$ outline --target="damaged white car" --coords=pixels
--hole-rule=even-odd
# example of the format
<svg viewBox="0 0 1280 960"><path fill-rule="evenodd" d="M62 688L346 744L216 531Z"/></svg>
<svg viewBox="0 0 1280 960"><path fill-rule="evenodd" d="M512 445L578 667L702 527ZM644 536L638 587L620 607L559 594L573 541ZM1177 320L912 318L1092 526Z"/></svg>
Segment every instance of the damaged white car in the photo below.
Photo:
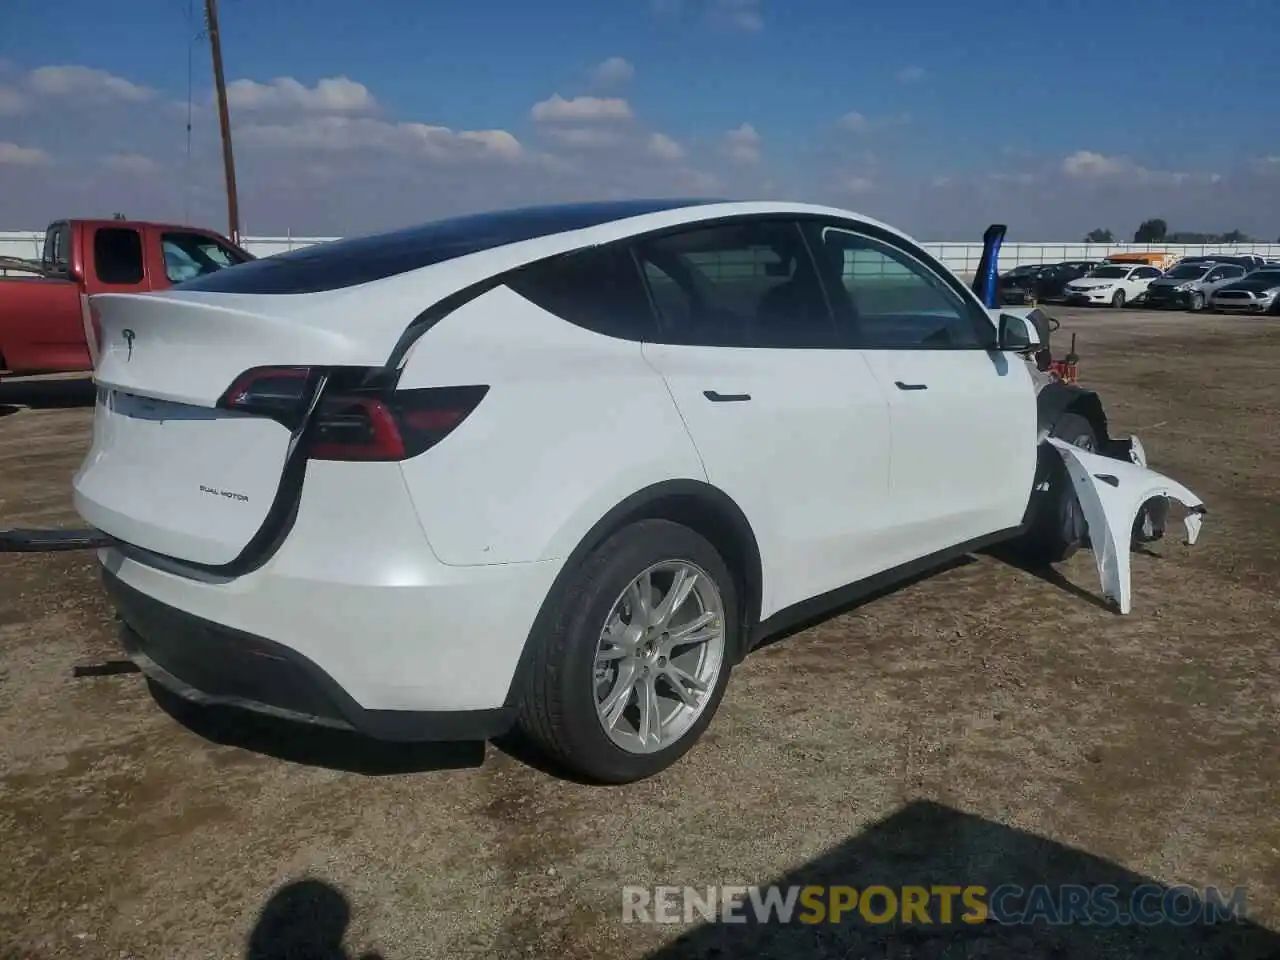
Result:
<svg viewBox="0 0 1280 960"><path fill-rule="evenodd" d="M1032 320L988 306L918 244L890 227L843 210L789 203L657 201L532 208L443 221L394 233L330 243L239 265L156 294L95 296L98 395L92 448L74 480L75 503L89 530L4 533L7 549L97 548L131 662L179 695L402 740L488 738L516 727L558 762L596 781L632 782L673 764L710 723L734 666L763 639L948 558L1005 540L1050 562L1089 540L1098 552L1106 591L1128 609L1127 554L1132 527L1160 534L1167 496L1201 508L1190 492L1144 467L1139 444L1110 437L1098 397L1060 379L1037 386L1029 356L1044 341ZM979 286L992 289L1000 230L990 233Z"/></svg>

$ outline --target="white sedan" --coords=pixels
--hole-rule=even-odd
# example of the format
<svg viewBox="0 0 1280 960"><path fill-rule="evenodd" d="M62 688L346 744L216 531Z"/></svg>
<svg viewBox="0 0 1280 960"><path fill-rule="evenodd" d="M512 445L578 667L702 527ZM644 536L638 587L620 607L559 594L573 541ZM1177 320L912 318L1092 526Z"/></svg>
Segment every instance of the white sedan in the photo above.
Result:
<svg viewBox="0 0 1280 960"><path fill-rule="evenodd" d="M999 540L1051 561L1087 540L1099 546L1106 591L1126 613L1128 536L1149 498L1184 491L1142 467L1139 445L1111 438L1096 395L1063 383L1037 390L1022 355L1038 344L1035 324L991 309L915 242L883 224L842 210L797 204L664 201L530 208L443 221L388 234L329 243L221 270L157 294L95 296L100 334L93 446L74 479L74 505L91 526L83 537L7 532L6 550L97 546L128 654L152 680L198 703L219 703L400 740L489 738L517 727L557 761L598 782L635 781L673 764L709 725L735 665L763 640L894 581ZM1051 435L1073 444L1070 458L1042 439Z"/></svg>
<svg viewBox="0 0 1280 960"><path fill-rule="evenodd" d="M1150 283L1162 275L1158 269L1148 266L1133 266L1121 264L1106 264L1095 269L1084 277L1070 282L1064 287L1064 297L1068 304L1107 304L1116 308L1122 308L1139 300L1144 296Z"/></svg>

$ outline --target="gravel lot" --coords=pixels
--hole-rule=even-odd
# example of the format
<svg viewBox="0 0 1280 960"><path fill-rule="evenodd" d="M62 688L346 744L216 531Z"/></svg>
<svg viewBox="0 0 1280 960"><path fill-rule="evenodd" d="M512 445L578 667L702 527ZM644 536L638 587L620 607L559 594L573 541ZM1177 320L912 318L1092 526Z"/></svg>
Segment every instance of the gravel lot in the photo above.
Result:
<svg viewBox="0 0 1280 960"><path fill-rule="evenodd" d="M707 738L674 770L637 786L601 790L558 780L490 744L398 749L158 700L137 675L73 679L72 665L117 656L112 622L89 555L0 556L0 933L0 958L149 958L712 957L1280 957L1280 479L1280 328L1274 321L1059 309L1058 352L1077 331L1083 379L1101 388L1116 430L1141 435L1152 461L1204 497L1209 510L1200 544L1188 550L1177 534L1134 559L1135 611L1123 618L1101 607L1091 554L1079 554L1049 580L983 555L887 594L753 655L737 672ZM852 922L829 927L622 924L622 885L795 884L1144 883L1246 886L1251 924L1225 928L1000 927L891 929ZM92 388L81 380L0 382L0 526L74 523L68 482L87 445Z"/></svg>

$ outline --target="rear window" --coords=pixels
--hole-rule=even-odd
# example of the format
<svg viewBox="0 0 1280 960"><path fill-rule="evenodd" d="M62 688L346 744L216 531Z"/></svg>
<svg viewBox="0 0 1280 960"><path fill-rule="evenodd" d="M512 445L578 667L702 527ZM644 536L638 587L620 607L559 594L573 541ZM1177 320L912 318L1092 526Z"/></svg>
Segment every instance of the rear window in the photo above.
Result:
<svg viewBox="0 0 1280 960"><path fill-rule="evenodd" d="M329 242L245 263L178 284L174 289L198 291L255 294L303 294L344 288L378 280L470 254L547 235L581 229L629 217L711 201L703 200L633 201L533 207L447 219L397 231Z"/></svg>

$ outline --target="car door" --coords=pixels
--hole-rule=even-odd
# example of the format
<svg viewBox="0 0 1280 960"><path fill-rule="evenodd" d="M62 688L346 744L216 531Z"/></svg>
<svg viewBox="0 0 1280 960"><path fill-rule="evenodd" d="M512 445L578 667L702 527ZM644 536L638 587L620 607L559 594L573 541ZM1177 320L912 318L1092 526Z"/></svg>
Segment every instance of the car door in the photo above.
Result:
<svg viewBox="0 0 1280 960"><path fill-rule="evenodd" d="M867 359L889 401L892 436L890 520L896 538L890 550L896 565L1019 526L1031 493L1036 460L1037 422L1035 391L1028 365L1018 355L995 352L995 325L978 301L934 259L909 240L871 226L834 221L813 221L806 229L824 272L844 339Z"/></svg>
<svg viewBox="0 0 1280 960"><path fill-rule="evenodd" d="M742 218L712 226L688 228L641 240L633 246L660 319L661 335L643 347L646 359L665 379L713 485L728 494L745 513L758 543L763 565L762 617L886 569L884 546L893 533L887 519L890 462L889 412L886 399L859 350L838 349L833 318L796 221L776 218ZM635 442L644 443L643 426L636 426Z"/></svg>
<svg viewBox="0 0 1280 960"><path fill-rule="evenodd" d="M1245 275L1245 267L1233 264L1225 264L1216 267L1207 274L1202 284L1202 289L1206 299L1218 288Z"/></svg>
<svg viewBox="0 0 1280 960"><path fill-rule="evenodd" d="M1133 300L1146 293L1147 288L1153 280L1161 276L1161 271L1155 267L1145 266L1134 269L1126 280L1126 295L1129 300Z"/></svg>

